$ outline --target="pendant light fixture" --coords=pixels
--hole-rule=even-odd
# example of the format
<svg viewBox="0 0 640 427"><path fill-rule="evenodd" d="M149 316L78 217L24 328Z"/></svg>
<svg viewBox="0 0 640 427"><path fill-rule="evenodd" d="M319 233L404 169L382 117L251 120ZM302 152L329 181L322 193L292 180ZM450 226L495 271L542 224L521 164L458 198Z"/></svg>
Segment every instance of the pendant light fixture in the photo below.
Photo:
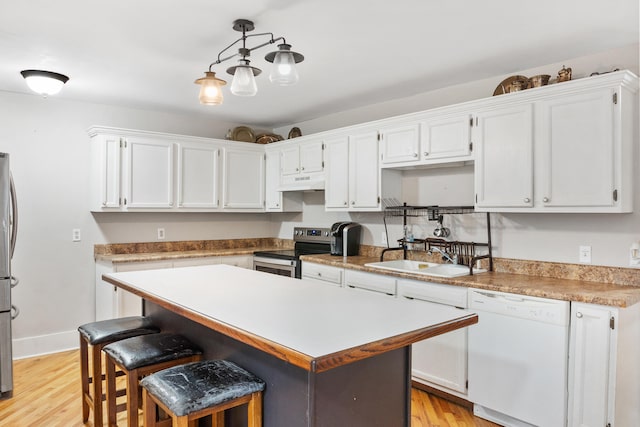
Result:
<svg viewBox="0 0 640 427"><path fill-rule="evenodd" d="M255 77L262 73L259 68L251 66L249 58L252 51L280 41L277 51L269 53L265 56L265 60L274 64L268 79L273 83L284 86L296 84L299 78L296 68L296 64L304 60L304 56L296 52L291 51L291 45L287 44L284 37L274 38L273 33L246 34L255 29L253 21L238 18L233 25L233 30L242 32L242 36L232 43L218 54L217 60L210 64L204 78L197 79L195 83L201 85L200 96L200 103L208 105L220 105L223 99L221 91L221 87L227 83L223 80L217 78L212 70L213 66L233 58L239 57L238 65L230 67L226 70L228 74L233 75L233 80L230 87L231 93L237 96L255 96L257 92L257 85ZM249 37L269 36L267 41L253 47L247 48L246 43ZM225 57L221 57L225 52L240 42L242 43L242 47L238 48L238 52ZM207 91L214 91L213 86L220 93L210 97L202 94Z"/></svg>
<svg viewBox="0 0 640 427"><path fill-rule="evenodd" d="M55 72L39 70L24 70L20 72L30 89L39 94L45 97L59 93L63 86L69 79L67 76Z"/></svg>

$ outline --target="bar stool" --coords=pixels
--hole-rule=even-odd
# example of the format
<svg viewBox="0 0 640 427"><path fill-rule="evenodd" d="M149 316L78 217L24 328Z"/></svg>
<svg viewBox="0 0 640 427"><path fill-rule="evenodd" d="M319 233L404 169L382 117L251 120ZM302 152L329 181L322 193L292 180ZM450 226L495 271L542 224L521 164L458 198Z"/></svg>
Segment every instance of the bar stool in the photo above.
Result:
<svg viewBox="0 0 640 427"><path fill-rule="evenodd" d="M165 420L157 420L158 406L170 417L174 427L184 427L195 425L195 420L212 415L212 427L224 427L224 410L248 403L248 427L262 427L262 393L265 387L264 381L233 363L225 360L208 360L169 368L146 377L141 380L143 395L143 407L145 427L156 427L159 421L164 424Z"/></svg>
<svg viewBox="0 0 640 427"><path fill-rule="evenodd" d="M103 348L106 358L107 403L108 423L109 427L117 425L117 413L126 410L129 427L138 427L138 421L139 395L140 391L139 380L145 376L170 367L200 360L202 351L183 336L170 333L161 333L134 337L112 343ZM126 388L127 404L119 406L116 403L116 367L126 375Z"/></svg>
<svg viewBox="0 0 640 427"><path fill-rule="evenodd" d="M82 400L82 415L83 423L87 423L89 416L89 411L93 410L95 427L102 427L102 402L104 398L102 391L102 348L106 345L119 340L135 336L158 333L160 329L153 325L150 319L142 316L134 316L124 318L112 319L85 324L78 327L80 338L80 353ZM92 361L91 375L89 375L89 360ZM89 346L91 350L91 358L89 358ZM90 383L93 387L90 393Z"/></svg>

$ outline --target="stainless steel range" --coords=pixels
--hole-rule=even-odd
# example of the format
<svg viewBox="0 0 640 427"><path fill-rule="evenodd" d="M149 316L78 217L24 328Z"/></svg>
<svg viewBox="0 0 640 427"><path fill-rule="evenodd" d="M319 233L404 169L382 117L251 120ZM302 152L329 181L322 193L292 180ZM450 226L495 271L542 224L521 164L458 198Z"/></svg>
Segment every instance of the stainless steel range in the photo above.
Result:
<svg viewBox="0 0 640 427"><path fill-rule="evenodd" d="M294 249L285 250L263 251L258 251L254 252L253 263L255 270L291 277L301 278L301 263L299 258L301 255L314 254L327 254L331 252L331 243L330 228L299 227L295 227L293 235L294 245Z"/></svg>

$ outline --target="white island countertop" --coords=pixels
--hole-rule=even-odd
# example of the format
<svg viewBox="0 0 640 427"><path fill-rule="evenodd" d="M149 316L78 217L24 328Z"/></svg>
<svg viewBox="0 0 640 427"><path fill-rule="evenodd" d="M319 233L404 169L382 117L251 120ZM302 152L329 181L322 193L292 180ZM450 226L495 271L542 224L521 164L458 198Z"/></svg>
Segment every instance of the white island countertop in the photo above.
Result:
<svg viewBox="0 0 640 427"><path fill-rule="evenodd" d="M320 372L381 353L403 347L433 336L477 323L478 317L474 312L433 304L425 311L425 305L381 294L342 288L225 265L214 265L106 274L104 280L201 324L309 371Z"/></svg>

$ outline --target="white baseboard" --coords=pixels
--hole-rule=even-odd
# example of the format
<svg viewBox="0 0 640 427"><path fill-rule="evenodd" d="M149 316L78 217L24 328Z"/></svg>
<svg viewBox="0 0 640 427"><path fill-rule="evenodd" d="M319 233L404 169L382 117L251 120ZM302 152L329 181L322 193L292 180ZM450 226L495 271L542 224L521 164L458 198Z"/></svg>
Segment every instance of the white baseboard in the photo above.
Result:
<svg viewBox="0 0 640 427"><path fill-rule="evenodd" d="M63 332L12 340L13 352L13 360L55 353L79 348L79 336L77 330Z"/></svg>

